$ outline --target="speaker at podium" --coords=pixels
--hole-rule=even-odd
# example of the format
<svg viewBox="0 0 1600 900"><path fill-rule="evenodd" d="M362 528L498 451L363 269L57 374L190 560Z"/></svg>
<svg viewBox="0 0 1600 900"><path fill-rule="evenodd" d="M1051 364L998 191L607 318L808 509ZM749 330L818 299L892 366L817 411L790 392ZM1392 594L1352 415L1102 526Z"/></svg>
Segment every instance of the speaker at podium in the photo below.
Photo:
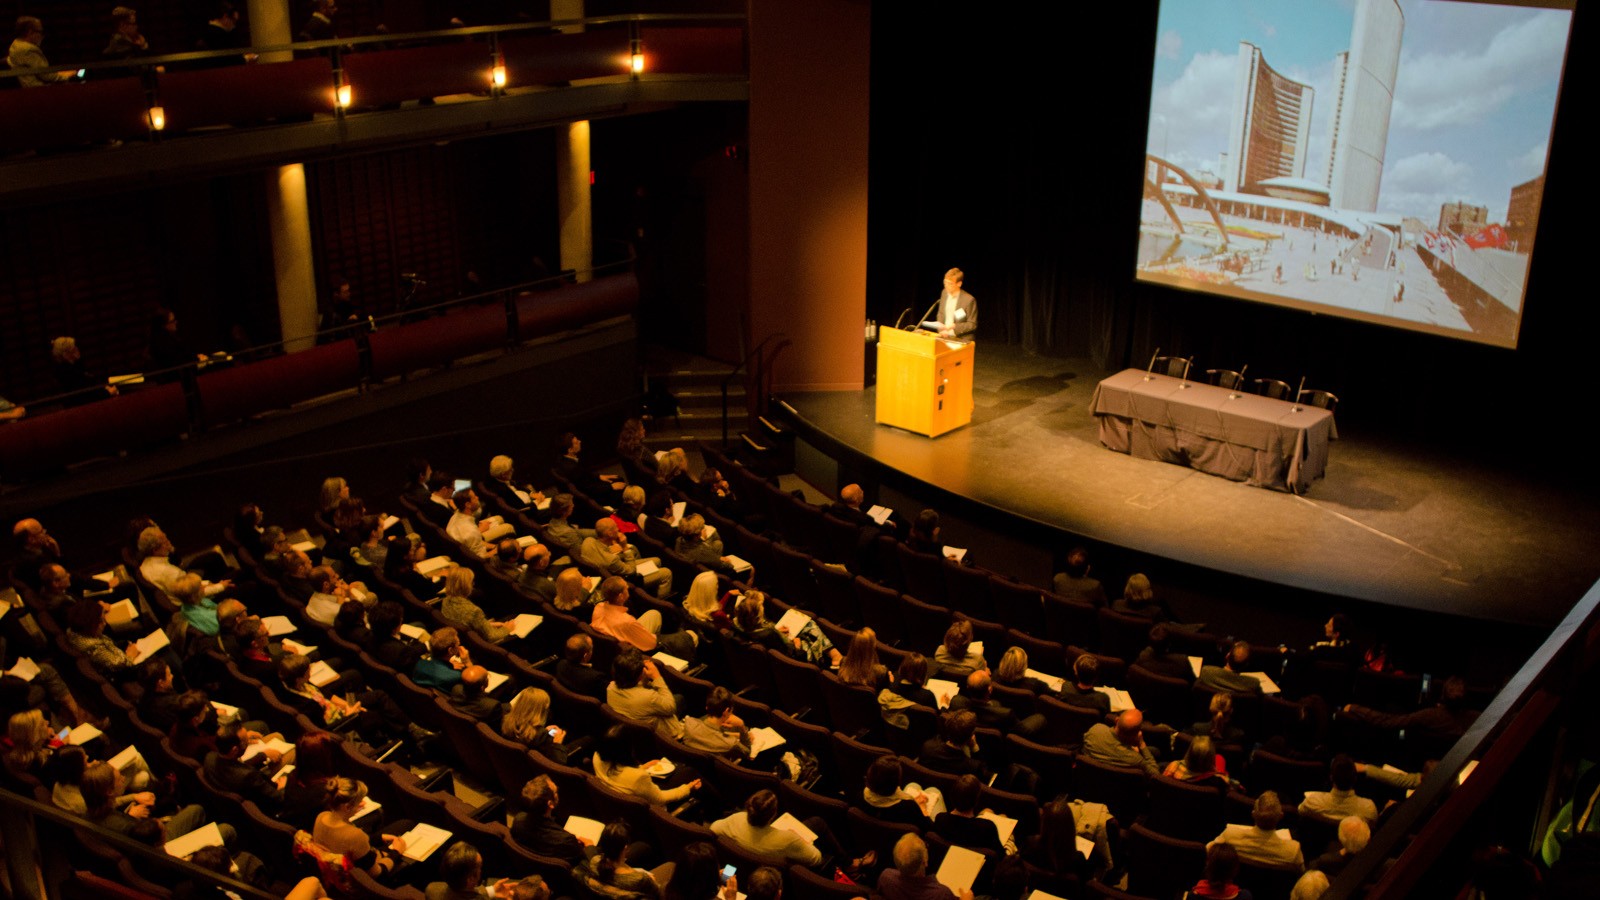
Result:
<svg viewBox="0 0 1600 900"><path fill-rule="evenodd" d="M878 333L877 353L876 422L935 437L970 423L973 409L972 392L975 343L941 338L934 333L881 326Z"/></svg>

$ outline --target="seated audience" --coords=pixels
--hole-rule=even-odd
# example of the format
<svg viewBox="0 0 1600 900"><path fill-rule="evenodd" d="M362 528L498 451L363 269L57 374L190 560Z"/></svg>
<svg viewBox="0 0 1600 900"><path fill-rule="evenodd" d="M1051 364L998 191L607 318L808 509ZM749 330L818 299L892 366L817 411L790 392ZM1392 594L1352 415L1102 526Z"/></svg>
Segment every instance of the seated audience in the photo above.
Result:
<svg viewBox="0 0 1600 900"><path fill-rule="evenodd" d="M1262 683L1257 679L1243 674L1250 662L1250 647L1247 641L1238 641L1233 644L1225 658L1223 666L1203 665L1196 683L1218 690L1257 696L1261 696L1263 692Z"/></svg>
<svg viewBox="0 0 1600 900"><path fill-rule="evenodd" d="M1251 892L1241 888L1235 883L1239 868L1239 853L1228 843L1214 843L1208 847L1203 877L1188 893L1189 896L1211 900L1252 900Z"/></svg>
<svg viewBox="0 0 1600 900"><path fill-rule="evenodd" d="M1117 716L1115 728L1102 722L1097 723L1089 728L1085 735L1081 752L1092 760L1110 765L1139 768L1149 775L1159 774L1160 770L1153 753L1145 742L1142 729L1143 717L1141 712L1135 709L1125 711Z"/></svg>
<svg viewBox="0 0 1600 900"><path fill-rule="evenodd" d="M559 788L549 776L541 774L535 776L525 784L521 792L522 810L514 816L510 829L512 837L519 845L536 854L561 860L569 865L575 865L594 851L591 844L565 830L555 815L559 802Z"/></svg>
<svg viewBox="0 0 1600 900"><path fill-rule="evenodd" d="M1326 792L1308 791L1298 809L1300 815L1320 817L1325 820L1340 820L1349 816L1356 816L1370 825L1376 821L1378 812L1376 805L1372 800L1357 796L1354 789L1357 773L1353 759L1345 754L1338 754L1331 760L1330 769L1331 790Z"/></svg>
<svg viewBox="0 0 1600 900"><path fill-rule="evenodd" d="M507 704L488 696L488 671L480 665L470 665L461 671L461 680L451 690L448 702L452 708L477 721L483 722L498 731L506 712Z"/></svg>
<svg viewBox="0 0 1600 900"><path fill-rule="evenodd" d="M406 846L404 840L397 835L379 834L379 846L374 846L367 832L351 821L368 795L367 785L357 780L337 776L328 781L323 812L317 816L312 832L314 840L328 850L344 855L351 866L366 870L373 877L382 879L394 870L400 862Z"/></svg>
<svg viewBox="0 0 1600 900"><path fill-rule="evenodd" d="M538 687L527 687L514 698L499 727L502 736L537 752L554 762L563 765L567 764L567 751L564 744L567 734L565 730L549 722L551 701L549 693Z"/></svg>
<svg viewBox="0 0 1600 900"><path fill-rule="evenodd" d="M877 640L875 631L869 627L863 627L853 638L838 668L838 679L847 684L862 685L879 691L890 683L888 669L879 662L877 651Z"/></svg>
<svg viewBox="0 0 1600 900"><path fill-rule="evenodd" d="M661 634L663 623L661 613L652 608L635 618L627 607L630 594L627 581L613 574L601 583L601 601L595 605L591 617L591 626L600 633L614 638L624 645L652 653L658 650L686 660L693 659L699 636L690 630Z"/></svg>
<svg viewBox="0 0 1600 900"><path fill-rule="evenodd" d="M1207 845L1208 849L1218 844L1231 844L1238 853L1239 858L1262 866L1300 870L1304 868L1304 858L1299 841L1283 838L1276 834L1283 818L1283 811L1277 793L1266 790L1256 798L1252 813L1253 825L1226 825L1222 833Z"/></svg>
<svg viewBox="0 0 1600 900"><path fill-rule="evenodd" d="M1212 739L1205 734L1192 738L1183 758L1170 762L1162 774L1169 778L1226 790L1228 783L1223 757L1215 751Z"/></svg>
<svg viewBox="0 0 1600 900"><path fill-rule="evenodd" d="M1408 713L1385 713L1355 704L1348 704L1341 709L1344 716L1387 730L1396 730L1414 728L1439 736L1451 737L1460 735L1477 719L1478 711L1467 709L1465 705L1466 688L1464 680L1457 675L1445 679L1438 702L1433 706Z"/></svg>
<svg viewBox="0 0 1600 900"><path fill-rule="evenodd" d="M598 601L600 595L599 586L601 579L595 577L593 590L589 587L588 580L577 567L569 567L561 571L554 579L554 594L550 601L557 610L574 613L581 616L577 611Z"/></svg>
<svg viewBox="0 0 1600 900"><path fill-rule="evenodd" d="M998 665L993 673L994 682L1003 686L1029 691L1036 694L1050 693L1050 689L1046 683L1028 674L1029 660L1026 651L1019 646L1012 646L1007 649L1002 656Z"/></svg>
<svg viewBox="0 0 1600 900"><path fill-rule="evenodd" d="M963 775L944 793L948 809L935 817L931 830L954 845L979 850L990 850L1001 855L1009 850L1002 843L995 821L978 816L978 804L983 784L974 775Z"/></svg>
<svg viewBox="0 0 1600 900"><path fill-rule="evenodd" d="M733 712L733 695L725 686L718 685L708 692L704 717L684 719L683 743L691 748L717 754L732 755L748 755L750 750L750 732L742 719Z"/></svg>
<svg viewBox="0 0 1600 900"><path fill-rule="evenodd" d="M907 833L898 840L893 851L894 868L884 870L877 884L878 893L886 900L958 900L975 900L971 888L964 890L958 895L927 873L928 857L926 843L915 833Z"/></svg>
<svg viewBox="0 0 1600 900"><path fill-rule="evenodd" d="M656 662L633 648L624 648L615 657L612 667L612 682L607 686L606 704L622 717L651 728L669 739L682 740L685 734L684 722L678 715L676 700L661 678Z"/></svg>
<svg viewBox="0 0 1600 900"><path fill-rule="evenodd" d="M946 631L942 645L935 650L933 659L941 678L962 681L973 672L989 667L982 654L972 649L974 634L970 620L959 616Z"/></svg>
<svg viewBox="0 0 1600 900"><path fill-rule="evenodd" d="M593 536L582 539L580 555L584 563L609 575L639 579L642 585L663 600L672 594L672 572L660 566L660 558L641 558L637 550L619 530L616 522L609 517L597 520ZM643 562L658 567L647 574L638 573L638 569Z"/></svg>
<svg viewBox="0 0 1600 900"><path fill-rule="evenodd" d="M711 824L712 831L752 854L780 858L787 862L815 867L823 861L823 854L814 843L793 832L772 826L780 813L777 797L771 790L761 790L750 796L739 811ZM825 827L819 818L804 823L820 836Z"/></svg>
<svg viewBox="0 0 1600 900"><path fill-rule="evenodd" d="M581 633L575 633L566 640L563 650L563 658L556 662L555 677L562 685L575 693L605 701L607 696L607 687L611 680L608 674L597 669L592 665L593 651L592 639Z"/></svg>
<svg viewBox="0 0 1600 900"><path fill-rule="evenodd" d="M491 620L471 598L474 589L475 575L471 569L460 567L451 572L446 581L445 596L440 607L440 616L460 629L467 630L490 642L501 642L512 636L511 622Z"/></svg>
<svg viewBox="0 0 1600 900"><path fill-rule="evenodd" d="M417 659L411 673L411 678L419 687L433 687L448 690L460 682L462 670L471 664L470 653L461 645L458 633L455 628L445 627L435 630L430 636L428 656Z"/></svg>
<svg viewBox="0 0 1600 900"><path fill-rule="evenodd" d="M703 785L697 777L666 789L659 788L648 770L639 764L631 737L622 725L614 725L605 732L592 755L592 765L596 776L603 782L619 791L658 806L684 799Z"/></svg>
<svg viewBox="0 0 1600 900"><path fill-rule="evenodd" d="M1092 654L1084 653L1074 661L1072 669L1072 678L1065 681L1058 695L1062 702L1078 708L1093 710L1103 715L1108 714L1110 710L1110 700L1107 695L1097 690L1099 667L1099 660Z"/></svg>
<svg viewBox="0 0 1600 900"><path fill-rule="evenodd" d="M1075 600L1091 603L1097 606L1104 606L1106 602L1105 592L1100 581L1090 576L1091 567L1086 550L1082 547L1074 547L1069 551L1063 571L1055 574L1052 581L1052 590L1055 594Z"/></svg>
<svg viewBox="0 0 1600 900"><path fill-rule="evenodd" d="M941 698L947 705L954 697L936 698L932 691L926 686L929 679L928 664L927 658L920 653L912 652L905 656L896 671L893 679L883 687L883 694L892 694L902 699L906 703L938 708ZM881 694L880 703L884 702Z"/></svg>
<svg viewBox="0 0 1600 900"><path fill-rule="evenodd" d="M1371 836L1369 823L1359 816L1349 815L1340 820L1337 832L1337 845L1317 857L1308 864L1308 868L1322 871L1330 878L1336 878L1356 855L1366 848Z"/></svg>
<svg viewBox="0 0 1600 900"><path fill-rule="evenodd" d="M980 669L968 675L957 696L950 701L950 709L971 710L977 717L981 727L995 728L1005 732L1013 732L1025 737L1035 735L1044 728L1047 723L1045 716L1037 713L1018 719L1013 710L993 698L991 673L986 669Z"/></svg>
<svg viewBox="0 0 1600 900"><path fill-rule="evenodd" d="M674 863L668 862L652 870L637 869L627 863L627 851L632 840L631 829L621 820L610 823L603 829L598 845L598 852L583 859L572 870L573 877L597 900L663 900L666 885L671 881L676 867Z"/></svg>
<svg viewBox="0 0 1600 900"><path fill-rule="evenodd" d="M943 794L936 788L923 788L914 784L902 785L903 771L899 758L893 755L883 755L869 765L865 775L861 808L874 818L894 823L912 825L922 830L931 825L933 816L944 810Z"/></svg>
<svg viewBox="0 0 1600 900"><path fill-rule="evenodd" d="M953 775L974 775L985 781L991 776L988 767L978 755L978 742L976 737L977 717L969 710L953 710L941 714L938 734L924 742L917 760L922 766Z"/></svg>

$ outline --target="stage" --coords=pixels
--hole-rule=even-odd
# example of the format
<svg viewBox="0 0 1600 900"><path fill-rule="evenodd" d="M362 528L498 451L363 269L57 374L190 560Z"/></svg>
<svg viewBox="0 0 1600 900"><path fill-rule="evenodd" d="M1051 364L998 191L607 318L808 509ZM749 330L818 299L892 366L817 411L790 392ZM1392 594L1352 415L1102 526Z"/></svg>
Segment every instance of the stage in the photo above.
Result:
<svg viewBox="0 0 1600 900"><path fill-rule="evenodd" d="M1033 357L1014 347L981 343L976 350L973 423L935 439L874 424L875 391L789 394L780 398L793 408L801 437L857 455L858 465L888 467L887 479L912 479L1015 517L1025 533L1028 519L1103 543L1264 582L1417 610L1538 626L1554 624L1600 575L1595 536L1600 533L1600 506L1526 475L1539 467L1509 459L1502 469L1454 458L1445 452L1392 445L1341 420L1324 476L1302 496L1261 489L1166 463L1130 457L1101 447L1089 405L1096 383L1107 375L1086 360Z"/></svg>

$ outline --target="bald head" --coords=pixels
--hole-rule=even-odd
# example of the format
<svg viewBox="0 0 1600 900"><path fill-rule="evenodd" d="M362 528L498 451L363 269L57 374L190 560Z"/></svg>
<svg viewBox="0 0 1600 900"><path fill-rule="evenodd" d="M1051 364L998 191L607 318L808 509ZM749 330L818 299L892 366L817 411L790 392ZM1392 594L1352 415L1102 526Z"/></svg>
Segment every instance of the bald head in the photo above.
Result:
<svg viewBox="0 0 1600 900"><path fill-rule="evenodd" d="M615 521L608 516L597 521L595 527L596 536L602 540L607 542L614 541L618 534L618 527Z"/></svg>
<svg viewBox="0 0 1600 900"><path fill-rule="evenodd" d="M14 537L24 541L43 533L44 529L39 520L31 518L24 518L15 523L13 530Z"/></svg>
<svg viewBox="0 0 1600 900"><path fill-rule="evenodd" d="M1138 743L1143 722L1143 713L1136 709L1128 709L1117 716L1115 729L1117 738L1124 744L1131 745Z"/></svg>
<svg viewBox="0 0 1600 900"><path fill-rule="evenodd" d="M861 487L857 484L850 484L842 488L839 495L841 502L846 506L852 508L857 508L864 500L864 493Z"/></svg>
<svg viewBox="0 0 1600 900"><path fill-rule="evenodd" d="M483 666L474 664L462 669L461 684L462 692L469 697L474 697L485 692L487 685L488 672Z"/></svg>
<svg viewBox="0 0 1600 900"><path fill-rule="evenodd" d="M967 688L970 694L976 697L987 698L991 689L992 678L988 669L980 669L969 674L966 683Z"/></svg>

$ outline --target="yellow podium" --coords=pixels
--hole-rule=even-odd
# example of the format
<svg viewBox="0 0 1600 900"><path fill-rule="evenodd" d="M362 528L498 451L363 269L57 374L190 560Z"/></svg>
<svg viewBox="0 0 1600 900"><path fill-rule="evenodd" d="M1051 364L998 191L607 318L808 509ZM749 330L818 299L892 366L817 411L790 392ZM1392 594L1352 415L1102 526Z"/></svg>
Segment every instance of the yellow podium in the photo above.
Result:
<svg viewBox="0 0 1600 900"><path fill-rule="evenodd" d="M972 399L974 344L940 338L932 332L881 327L878 332L876 422L935 437L971 422L973 407Z"/></svg>

